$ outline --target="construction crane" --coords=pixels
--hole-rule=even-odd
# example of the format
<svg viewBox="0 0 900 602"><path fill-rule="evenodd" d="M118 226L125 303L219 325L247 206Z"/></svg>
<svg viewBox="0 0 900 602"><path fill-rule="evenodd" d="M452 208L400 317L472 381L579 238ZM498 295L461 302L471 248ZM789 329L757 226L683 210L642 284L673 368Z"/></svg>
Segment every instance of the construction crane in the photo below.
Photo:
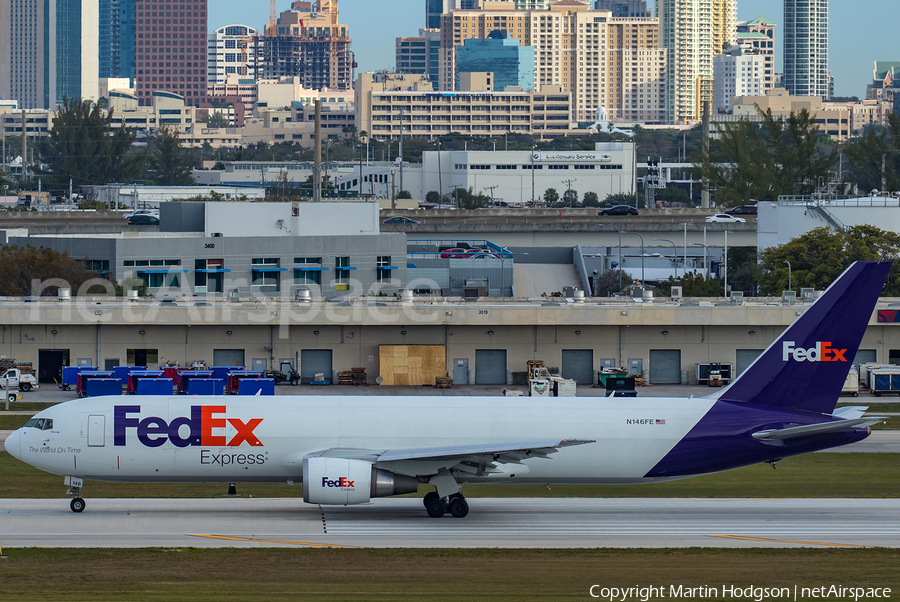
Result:
<svg viewBox="0 0 900 602"><path fill-rule="evenodd" d="M273 35L273 36L277 34L276 25L276 0L270 0L270 14L269 31L269 35Z"/></svg>

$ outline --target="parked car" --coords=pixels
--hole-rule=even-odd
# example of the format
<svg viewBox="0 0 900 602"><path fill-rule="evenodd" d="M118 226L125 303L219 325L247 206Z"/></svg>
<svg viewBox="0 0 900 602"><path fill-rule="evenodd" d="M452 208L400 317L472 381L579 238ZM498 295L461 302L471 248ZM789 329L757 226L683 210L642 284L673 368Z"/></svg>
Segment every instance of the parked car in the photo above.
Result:
<svg viewBox="0 0 900 602"><path fill-rule="evenodd" d="M478 252L467 255L475 259L494 258L496 259L501 257L495 253L480 251Z"/></svg>
<svg viewBox="0 0 900 602"><path fill-rule="evenodd" d="M744 205L742 206L735 207L724 212L729 215L757 215L757 205Z"/></svg>
<svg viewBox="0 0 900 602"><path fill-rule="evenodd" d="M613 205L615 206L600 209L597 214L601 216L612 215L612 216L619 215L638 215L637 209L628 205Z"/></svg>
<svg viewBox="0 0 900 602"><path fill-rule="evenodd" d="M706 222L711 223L744 223L747 221L743 218L737 217L731 215L725 214L715 214L717 215L707 216L705 219Z"/></svg>
<svg viewBox="0 0 900 602"><path fill-rule="evenodd" d="M389 218L385 219L383 223L388 224L419 224L420 222L405 216L394 216Z"/></svg>
<svg viewBox="0 0 900 602"><path fill-rule="evenodd" d="M468 257L468 253L471 249L457 248L453 248L449 249L446 249L440 252L440 258L463 258Z"/></svg>
<svg viewBox="0 0 900 602"><path fill-rule="evenodd" d="M132 217L136 215L150 215L154 216L158 218L159 216L159 211L155 209L139 209L132 212L124 214L123 217L127 219Z"/></svg>
<svg viewBox="0 0 900 602"><path fill-rule="evenodd" d="M147 214L138 214L140 215L135 215L129 218L127 223L130 225L159 225L160 221L158 216L151 215Z"/></svg>

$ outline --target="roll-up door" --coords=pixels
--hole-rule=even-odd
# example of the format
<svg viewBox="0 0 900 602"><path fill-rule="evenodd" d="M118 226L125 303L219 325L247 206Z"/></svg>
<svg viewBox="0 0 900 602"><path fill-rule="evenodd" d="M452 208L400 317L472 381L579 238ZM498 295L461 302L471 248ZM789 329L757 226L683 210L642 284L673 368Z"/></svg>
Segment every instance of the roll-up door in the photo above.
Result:
<svg viewBox="0 0 900 602"><path fill-rule="evenodd" d="M475 356L476 384L506 384L507 358L507 351L498 349L484 349L480 350L476 349Z"/></svg>
<svg viewBox="0 0 900 602"><path fill-rule="evenodd" d="M660 350L654 350L650 349L650 384L679 384L681 381L681 351L672 349Z"/></svg>
<svg viewBox="0 0 900 602"><path fill-rule="evenodd" d="M561 373L563 378L575 380L577 384L581 384L585 385L592 384L593 378L593 351L589 349L585 350L564 350L562 352L562 360Z"/></svg>

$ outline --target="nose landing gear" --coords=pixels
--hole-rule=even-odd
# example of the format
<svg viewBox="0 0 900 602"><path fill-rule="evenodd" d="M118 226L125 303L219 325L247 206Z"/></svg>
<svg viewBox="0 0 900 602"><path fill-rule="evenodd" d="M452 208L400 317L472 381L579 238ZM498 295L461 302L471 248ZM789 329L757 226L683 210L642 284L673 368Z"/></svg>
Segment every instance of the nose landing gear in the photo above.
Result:
<svg viewBox="0 0 900 602"><path fill-rule="evenodd" d="M73 477L69 476L65 478L65 484L70 486L66 493L75 496L73 500L70 503L70 507L73 512L78 513L82 512L86 506L86 502L81 496L81 489L83 485L83 479L78 477Z"/></svg>

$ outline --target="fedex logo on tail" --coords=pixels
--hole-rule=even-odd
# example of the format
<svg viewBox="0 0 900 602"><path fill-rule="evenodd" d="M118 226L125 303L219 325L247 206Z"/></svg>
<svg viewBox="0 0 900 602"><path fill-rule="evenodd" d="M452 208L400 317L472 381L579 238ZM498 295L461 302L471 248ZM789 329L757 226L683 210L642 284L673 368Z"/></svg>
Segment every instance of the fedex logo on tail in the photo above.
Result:
<svg viewBox="0 0 900 602"><path fill-rule="evenodd" d="M191 406L191 417L177 417L168 422L161 417L151 416L141 418L132 415L141 413L141 405L130 405L126 406L114 406L114 446L126 446L128 429L135 429L139 442L148 447L158 447L169 441L177 447L199 446L210 447L237 447L245 442L252 446L264 446L253 431L264 419L255 418L245 422L237 418L228 418L219 415L227 413L226 406ZM229 441L225 435L214 434L214 429L224 429L229 423L238 431Z"/></svg>
<svg viewBox="0 0 900 602"><path fill-rule="evenodd" d="M801 347L795 347L796 343L793 341L783 341L783 361L787 362L790 358L798 362L808 361L813 362L847 362L845 355L848 349L840 349L833 347L831 342L816 342L814 347L805 349Z"/></svg>

